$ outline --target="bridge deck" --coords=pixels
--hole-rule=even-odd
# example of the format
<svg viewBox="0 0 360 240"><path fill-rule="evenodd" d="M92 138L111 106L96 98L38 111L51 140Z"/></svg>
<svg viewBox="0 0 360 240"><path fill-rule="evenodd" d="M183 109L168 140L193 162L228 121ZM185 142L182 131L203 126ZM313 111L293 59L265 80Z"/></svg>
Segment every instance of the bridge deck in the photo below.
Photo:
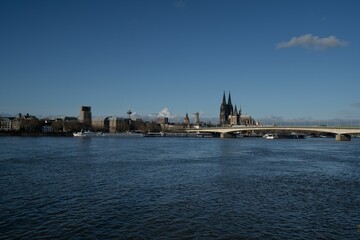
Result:
<svg viewBox="0 0 360 240"><path fill-rule="evenodd" d="M340 135L360 134L360 127L339 127L313 126L309 127L299 126L234 126L232 127L215 127L195 129L188 129L187 132L198 132L221 133L229 133L249 131L276 131L297 132L309 132L326 133L330 133Z"/></svg>

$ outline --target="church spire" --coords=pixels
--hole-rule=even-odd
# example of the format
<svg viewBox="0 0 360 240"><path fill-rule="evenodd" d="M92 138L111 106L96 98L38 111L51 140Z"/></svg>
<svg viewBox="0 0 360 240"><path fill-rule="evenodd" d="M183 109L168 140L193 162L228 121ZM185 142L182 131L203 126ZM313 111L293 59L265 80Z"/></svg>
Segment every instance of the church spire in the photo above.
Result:
<svg viewBox="0 0 360 240"><path fill-rule="evenodd" d="M229 90L228 103L228 105L232 105L231 102L231 94Z"/></svg>
<svg viewBox="0 0 360 240"><path fill-rule="evenodd" d="M233 114L233 106L231 102L231 94L229 90L228 103L227 104L228 114L231 115Z"/></svg>
<svg viewBox="0 0 360 240"><path fill-rule="evenodd" d="M226 101L225 92L224 90L223 96L222 105L226 105Z"/></svg>
<svg viewBox="0 0 360 240"><path fill-rule="evenodd" d="M238 113L237 108L237 106L235 104L234 113L237 114Z"/></svg>

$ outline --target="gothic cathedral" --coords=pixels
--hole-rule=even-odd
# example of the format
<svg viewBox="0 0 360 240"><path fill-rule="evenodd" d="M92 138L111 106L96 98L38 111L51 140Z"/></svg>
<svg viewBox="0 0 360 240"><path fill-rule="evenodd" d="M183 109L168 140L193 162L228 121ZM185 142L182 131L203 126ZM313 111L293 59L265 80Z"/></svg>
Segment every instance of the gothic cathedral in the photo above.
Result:
<svg viewBox="0 0 360 240"><path fill-rule="evenodd" d="M241 108L238 112L237 108L236 104L234 109L233 106L231 102L231 96L229 91L228 100L226 104L226 102L225 91L224 91L222 103L220 107L220 125L223 126L236 125L240 125L241 123Z"/></svg>

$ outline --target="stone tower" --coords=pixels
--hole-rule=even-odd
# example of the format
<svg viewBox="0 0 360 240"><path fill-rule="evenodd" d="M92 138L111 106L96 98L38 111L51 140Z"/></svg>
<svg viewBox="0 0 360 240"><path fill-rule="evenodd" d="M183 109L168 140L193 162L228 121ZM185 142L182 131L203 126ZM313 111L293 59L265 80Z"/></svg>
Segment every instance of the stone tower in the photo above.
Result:
<svg viewBox="0 0 360 240"><path fill-rule="evenodd" d="M220 125L224 125L227 124L227 119L229 114L228 113L228 107L226 101L225 92L224 90L222 103L220 107Z"/></svg>
<svg viewBox="0 0 360 240"><path fill-rule="evenodd" d="M91 107L89 106L82 106L80 111L79 122L84 124L84 127L87 128L91 128L92 122L92 118Z"/></svg>
<svg viewBox="0 0 360 240"><path fill-rule="evenodd" d="M229 93L227 103L226 100L225 91L224 91L222 103L220 107L220 117L219 121L221 126L230 125L239 125L240 123L240 121L241 109L238 114L237 108L236 105L234 110L231 99L231 95L229 91Z"/></svg>
<svg viewBox="0 0 360 240"><path fill-rule="evenodd" d="M237 110L237 106L235 104L235 108L234 111L230 116L229 114L229 119L230 125L240 125L240 115Z"/></svg>
<svg viewBox="0 0 360 240"><path fill-rule="evenodd" d="M201 113L197 112L194 114L195 118L195 125L199 126L200 124L200 114Z"/></svg>
<svg viewBox="0 0 360 240"><path fill-rule="evenodd" d="M188 114L187 112L185 118L184 116L183 124L187 127L191 126L190 125L190 120L188 116Z"/></svg>
<svg viewBox="0 0 360 240"><path fill-rule="evenodd" d="M232 115L234 110L233 111L233 106L231 102L231 95L229 91L228 101L227 105L228 111L228 115Z"/></svg>

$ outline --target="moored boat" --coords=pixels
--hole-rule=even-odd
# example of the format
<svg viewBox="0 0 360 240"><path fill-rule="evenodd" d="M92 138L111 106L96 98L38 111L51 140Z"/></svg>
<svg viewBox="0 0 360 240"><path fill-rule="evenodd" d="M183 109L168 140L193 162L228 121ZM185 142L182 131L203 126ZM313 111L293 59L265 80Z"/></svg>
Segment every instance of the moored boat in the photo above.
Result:
<svg viewBox="0 0 360 240"><path fill-rule="evenodd" d="M275 134L266 134L262 137L264 138L267 139L304 139L307 137L303 134L293 133L290 134L279 133Z"/></svg>
<svg viewBox="0 0 360 240"><path fill-rule="evenodd" d="M271 134L265 134L263 137L263 138L268 139L273 139L277 138L277 135Z"/></svg>
<svg viewBox="0 0 360 240"><path fill-rule="evenodd" d="M142 133L140 132L136 132L126 131L128 132L124 132L108 133L102 133L102 136L105 137L142 137L146 136Z"/></svg>
<svg viewBox="0 0 360 240"><path fill-rule="evenodd" d="M75 137L88 137L101 136L102 133L99 133L87 130L82 130L79 132L74 132L73 135Z"/></svg>
<svg viewBox="0 0 360 240"><path fill-rule="evenodd" d="M125 132L107 133L99 132L95 132L87 130L82 130L79 132L74 132L73 135L75 137L144 137L144 134L139 132L133 132L129 131Z"/></svg>

